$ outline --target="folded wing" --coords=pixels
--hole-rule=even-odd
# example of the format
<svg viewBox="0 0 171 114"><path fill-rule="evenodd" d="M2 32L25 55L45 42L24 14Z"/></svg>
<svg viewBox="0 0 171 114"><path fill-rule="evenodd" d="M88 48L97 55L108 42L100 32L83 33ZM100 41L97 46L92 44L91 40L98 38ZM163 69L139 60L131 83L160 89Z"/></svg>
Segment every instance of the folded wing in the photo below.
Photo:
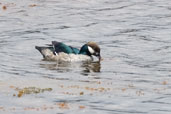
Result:
<svg viewBox="0 0 171 114"><path fill-rule="evenodd" d="M70 53L78 54L79 53L79 49L75 48L71 46L68 46L61 42L53 41L52 40L52 44L56 53L65 52L63 53L72 54Z"/></svg>

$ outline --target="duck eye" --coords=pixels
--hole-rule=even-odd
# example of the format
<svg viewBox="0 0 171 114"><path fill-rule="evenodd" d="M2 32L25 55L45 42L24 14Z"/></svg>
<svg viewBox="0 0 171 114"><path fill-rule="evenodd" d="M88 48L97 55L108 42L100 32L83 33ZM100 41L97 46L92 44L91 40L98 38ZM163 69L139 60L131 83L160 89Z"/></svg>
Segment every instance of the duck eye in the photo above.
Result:
<svg viewBox="0 0 171 114"><path fill-rule="evenodd" d="M97 51L95 54L95 56L99 56L100 55Z"/></svg>

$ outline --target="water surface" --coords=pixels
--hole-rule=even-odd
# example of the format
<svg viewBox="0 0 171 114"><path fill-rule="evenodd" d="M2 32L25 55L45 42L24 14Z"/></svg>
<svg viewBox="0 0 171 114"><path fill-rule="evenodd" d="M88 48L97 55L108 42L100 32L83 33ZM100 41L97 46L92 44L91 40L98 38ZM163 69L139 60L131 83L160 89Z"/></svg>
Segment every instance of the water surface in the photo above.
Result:
<svg viewBox="0 0 171 114"><path fill-rule="evenodd" d="M62 113L74 114L76 113L105 114L109 113L114 114L132 113L153 114L170 114L171 112L171 33L171 2L167 0L113 0L28 0L17 0L13 1L7 0L1 0L0 3L0 113ZM78 48L89 41L94 41L98 43L101 48L101 53L104 60L99 63L77 63L59 64L55 62L43 61L42 57L38 51L34 49L34 45L41 45L50 43L54 40L59 41Z"/></svg>

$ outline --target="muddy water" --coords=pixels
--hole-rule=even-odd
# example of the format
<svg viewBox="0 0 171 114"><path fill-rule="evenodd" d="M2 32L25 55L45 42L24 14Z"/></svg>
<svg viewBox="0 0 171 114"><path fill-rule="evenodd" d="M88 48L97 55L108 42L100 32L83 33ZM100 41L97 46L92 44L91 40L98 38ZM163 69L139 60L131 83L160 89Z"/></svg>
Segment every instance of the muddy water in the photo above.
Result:
<svg viewBox="0 0 171 114"><path fill-rule="evenodd" d="M171 114L171 31L171 2L167 0L113 0L28 0L17 0L13 1L7 0L1 0L0 3L0 113L50 113L64 113L73 114L77 113L92 114L96 113L101 114L109 113L114 114L132 113L155 114ZM96 63L79 63L57 64L56 62L42 61L42 58L38 51L34 49L35 45L47 44L54 40L59 41L79 48L85 43L89 41L94 41L98 43L101 48L101 53L104 60L100 64Z"/></svg>

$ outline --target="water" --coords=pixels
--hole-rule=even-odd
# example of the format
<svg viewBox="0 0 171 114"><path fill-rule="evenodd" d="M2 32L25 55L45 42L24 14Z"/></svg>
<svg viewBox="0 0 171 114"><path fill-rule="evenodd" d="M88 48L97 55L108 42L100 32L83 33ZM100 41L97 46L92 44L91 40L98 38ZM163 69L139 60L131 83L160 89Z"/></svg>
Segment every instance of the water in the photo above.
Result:
<svg viewBox="0 0 171 114"><path fill-rule="evenodd" d="M171 2L167 0L88 0L22 0L17 0L13 1L7 0L1 0L0 3L0 113L57 113L64 114L62 113L73 114L78 113L85 114L89 113L108 114L138 113L147 114L170 114L171 112L171 33ZM41 61L42 58L38 51L34 49L34 45L41 45L49 43L54 40L59 41L76 47L80 47L85 43L89 41L95 41L101 46L101 53L104 60L100 64L96 63L84 64L86 63L58 64L55 62ZM43 89L53 89L50 91L29 92L25 91L26 87L30 91L30 88Z"/></svg>

